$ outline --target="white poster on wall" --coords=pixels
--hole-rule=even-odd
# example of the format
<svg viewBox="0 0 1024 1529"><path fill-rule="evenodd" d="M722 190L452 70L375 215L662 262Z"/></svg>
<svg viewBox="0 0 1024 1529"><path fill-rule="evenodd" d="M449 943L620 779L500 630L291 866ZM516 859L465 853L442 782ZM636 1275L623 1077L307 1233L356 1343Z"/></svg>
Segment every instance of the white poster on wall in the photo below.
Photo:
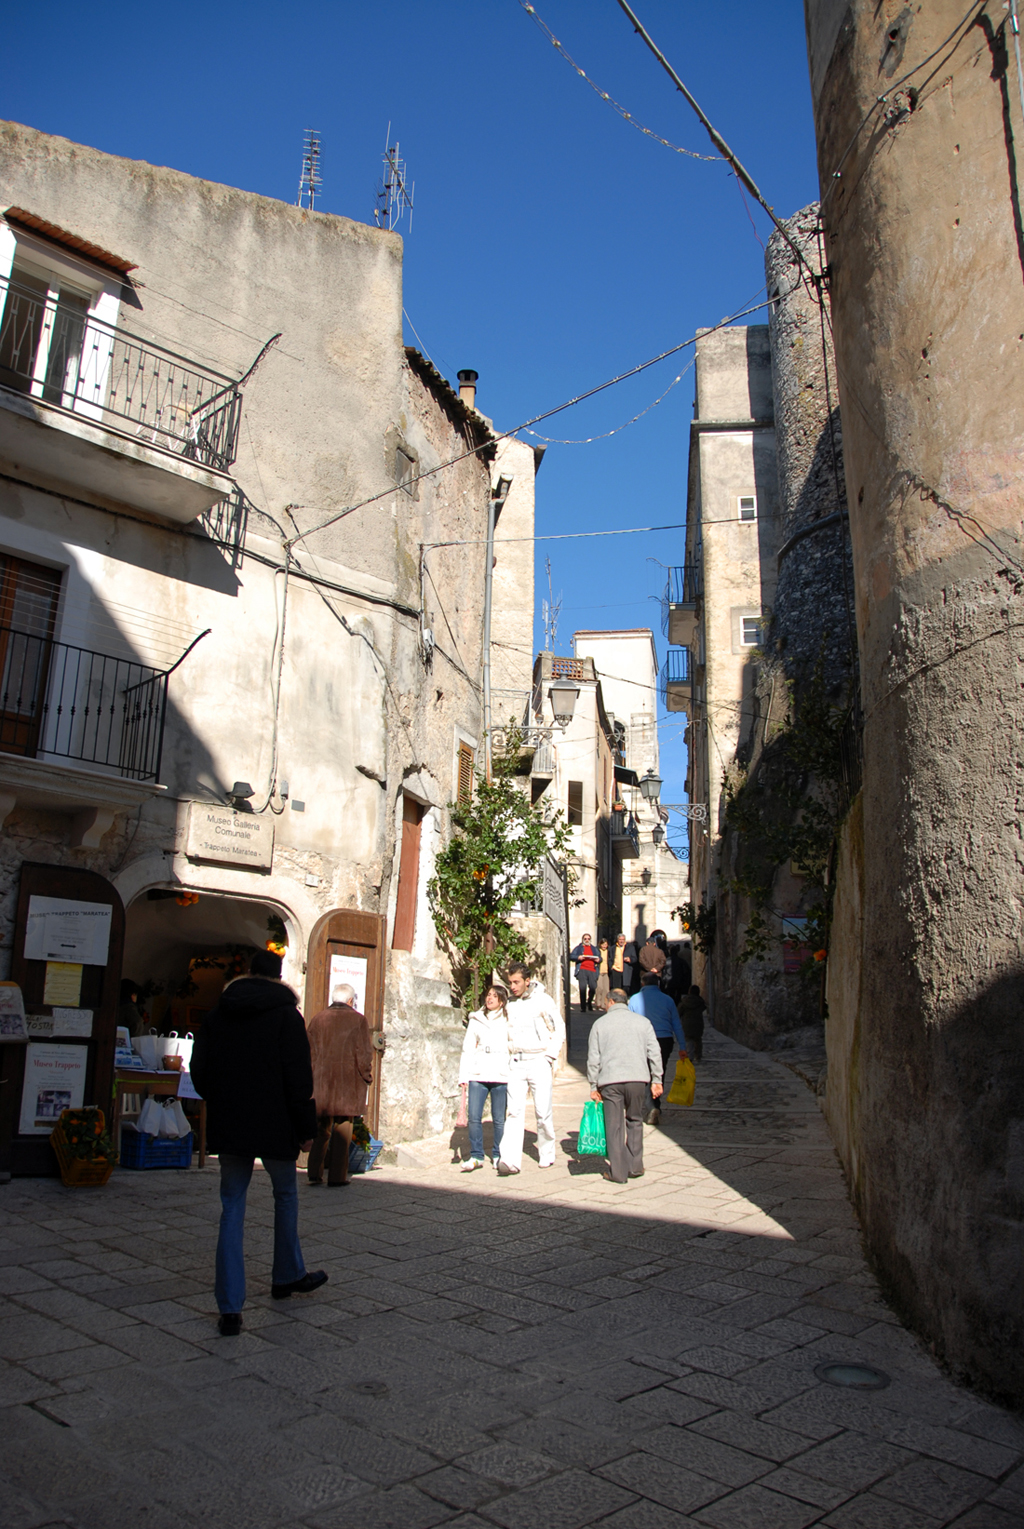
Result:
<svg viewBox="0 0 1024 1529"><path fill-rule="evenodd" d="M365 1015L367 972L368 959L352 956L332 954L330 961L330 968L328 988L328 1002L330 1002L336 985L340 983L348 983L354 988L356 996L352 1006L360 1013Z"/></svg>
<svg viewBox="0 0 1024 1529"><path fill-rule="evenodd" d="M88 1054L87 1046L31 1042L27 1046L19 1130L22 1135L48 1135L58 1122L63 1110L80 1108L83 1104Z"/></svg>
<svg viewBox="0 0 1024 1529"><path fill-rule="evenodd" d="M103 966L107 964L112 917L112 905L37 896L32 896L29 900L24 949L24 959Z"/></svg>

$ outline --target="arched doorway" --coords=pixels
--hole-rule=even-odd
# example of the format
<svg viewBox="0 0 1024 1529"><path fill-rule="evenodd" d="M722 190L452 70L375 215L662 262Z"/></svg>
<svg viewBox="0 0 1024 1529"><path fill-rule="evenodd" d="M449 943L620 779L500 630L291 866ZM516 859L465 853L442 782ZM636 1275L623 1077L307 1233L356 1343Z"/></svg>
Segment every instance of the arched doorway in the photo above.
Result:
<svg viewBox="0 0 1024 1529"><path fill-rule="evenodd" d="M226 981L246 969L251 952L272 946L280 949L288 940L281 909L266 901L190 889L149 888L137 896L126 911L125 942L123 966L124 977L137 987L146 1019L162 1033L194 1031L217 1000Z"/></svg>

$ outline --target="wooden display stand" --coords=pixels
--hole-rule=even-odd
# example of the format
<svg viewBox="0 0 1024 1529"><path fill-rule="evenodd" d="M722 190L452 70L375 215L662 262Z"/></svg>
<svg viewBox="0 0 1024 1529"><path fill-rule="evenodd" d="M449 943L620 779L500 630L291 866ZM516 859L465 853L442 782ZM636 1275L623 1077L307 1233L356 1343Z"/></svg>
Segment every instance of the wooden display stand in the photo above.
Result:
<svg viewBox="0 0 1024 1529"><path fill-rule="evenodd" d="M125 1094L139 1094L145 1097L176 1097L181 1074L175 1071L145 1072L134 1068L116 1072L114 1080L114 1102L111 1134L116 1147L120 1150L120 1129L125 1116L123 1102ZM194 1109L185 1111L198 1125L196 1140L199 1169L206 1164L206 1102L201 1100L181 1100L183 1107L190 1104Z"/></svg>
<svg viewBox="0 0 1024 1529"><path fill-rule="evenodd" d="M52 1015L53 1005L44 1002L48 962L24 957L30 900L35 897L110 907L110 921L106 964L82 964L77 1006L93 1011L91 1036L61 1038L60 1045L82 1047L86 1054L83 1104L97 1106L108 1113L110 1107L125 921L124 907L116 889L106 878L92 871L55 865L26 862L22 864L14 927L11 979L20 986L28 1015ZM48 1134L22 1134L19 1125L26 1066L26 1045L7 1045L2 1048L0 1079L0 1172L23 1176L57 1176L60 1168Z"/></svg>

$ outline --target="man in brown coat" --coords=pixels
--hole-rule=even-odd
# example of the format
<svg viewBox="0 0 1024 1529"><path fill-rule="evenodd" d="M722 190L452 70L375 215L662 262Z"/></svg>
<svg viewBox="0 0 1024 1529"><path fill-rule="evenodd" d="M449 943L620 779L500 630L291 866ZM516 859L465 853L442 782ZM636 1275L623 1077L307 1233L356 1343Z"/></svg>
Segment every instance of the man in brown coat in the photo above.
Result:
<svg viewBox="0 0 1024 1529"><path fill-rule="evenodd" d="M352 1139L354 1117L362 1115L366 1107L368 1087L372 1079L372 1049L368 1022L353 1006L355 991L349 984L339 984L333 989L331 1005L311 1018L307 1026L313 1069L313 1092L316 1105L318 1132L308 1159L307 1170L310 1184L323 1184L323 1170L326 1163L329 1187L349 1184L349 1149Z"/></svg>

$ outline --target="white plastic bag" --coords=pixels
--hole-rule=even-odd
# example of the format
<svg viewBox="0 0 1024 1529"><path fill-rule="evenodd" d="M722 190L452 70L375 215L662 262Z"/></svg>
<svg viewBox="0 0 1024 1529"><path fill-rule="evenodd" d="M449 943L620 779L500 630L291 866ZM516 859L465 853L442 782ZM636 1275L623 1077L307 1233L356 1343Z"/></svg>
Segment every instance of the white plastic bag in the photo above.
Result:
<svg viewBox="0 0 1024 1529"><path fill-rule="evenodd" d="M166 1103L159 1108L159 1137L164 1138L177 1138L179 1134L177 1121L170 1107L170 1103Z"/></svg>
<svg viewBox="0 0 1024 1529"><path fill-rule="evenodd" d="M147 1070L154 1071L163 1071L162 1061L164 1041L156 1035L154 1030L147 1034L139 1035L132 1040L133 1049L142 1059Z"/></svg>
<svg viewBox="0 0 1024 1529"><path fill-rule="evenodd" d="M157 1099L149 1098L145 1102L140 1113L137 1127L140 1133L152 1136L158 1136L161 1132L163 1112Z"/></svg>
<svg viewBox="0 0 1024 1529"><path fill-rule="evenodd" d="M165 1113L172 1117L177 1129L178 1138L185 1138L191 1131L191 1125L178 1099L174 1097L165 1108Z"/></svg>
<svg viewBox="0 0 1024 1529"><path fill-rule="evenodd" d="M164 1041L163 1055L175 1055L181 1058L182 1071L189 1072L194 1039L193 1033L189 1032L182 1037L174 1030Z"/></svg>

